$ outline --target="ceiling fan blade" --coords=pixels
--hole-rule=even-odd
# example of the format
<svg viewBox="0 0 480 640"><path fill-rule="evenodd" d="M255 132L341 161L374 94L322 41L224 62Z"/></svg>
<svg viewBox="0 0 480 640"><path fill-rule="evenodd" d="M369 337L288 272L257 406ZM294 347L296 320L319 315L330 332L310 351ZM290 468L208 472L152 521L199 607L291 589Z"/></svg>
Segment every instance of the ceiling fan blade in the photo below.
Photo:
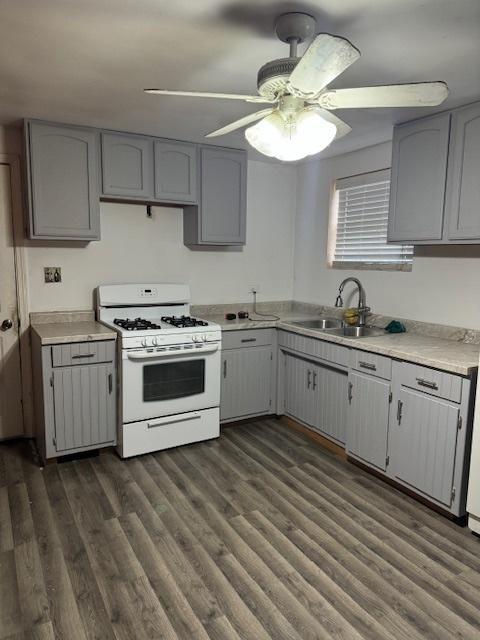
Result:
<svg viewBox="0 0 480 640"><path fill-rule="evenodd" d="M215 137L223 135L242 127L269 115L275 110L272 108L267 108L254 113L250 114L227 125L206 135L205 138Z"/></svg>
<svg viewBox="0 0 480 640"><path fill-rule="evenodd" d="M239 94L215 93L208 92L182 91L176 91L153 88L148 88L143 91L149 94L161 95L206 98L224 99L235 100L243 100L247 102L258 103L272 103L276 101L260 96L254 96Z"/></svg>
<svg viewBox="0 0 480 640"><path fill-rule="evenodd" d="M336 140L342 137L351 132L352 128L345 122L329 111L317 106L306 107L313 110L318 114L324 119L330 122L336 126L337 132L334 139Z"/></svg>
<svg viewBox="0 0 480 640"><path fill-rule="evenodd" d="M325 92L319 97L318 102L324 109L395 107L408 107L435 106L440 104L447 98L449 91L447 85L443 82L426 82L420 83L378 86L358 88L331 90Z"/></svg>
<svg viewBox="0 0 480 640"><path fill-rule="evenodd" d="M290 76L288 83L288 89L295 95L301 97L314 97L335 78L344 71L360 57L360 52L348 40L327 34L320 34L314 39Z"/></svg>

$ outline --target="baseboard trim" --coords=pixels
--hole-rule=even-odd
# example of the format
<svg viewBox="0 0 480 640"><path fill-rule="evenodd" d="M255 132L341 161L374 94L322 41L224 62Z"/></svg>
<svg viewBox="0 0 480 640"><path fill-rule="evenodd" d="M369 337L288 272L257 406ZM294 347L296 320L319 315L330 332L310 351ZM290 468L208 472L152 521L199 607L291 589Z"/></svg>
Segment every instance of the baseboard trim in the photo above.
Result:
<svg viewBox="0 0 480 640"><path fill-rule="evenodd" d="M318 444L332 453L337 457L343 460L347 461L348 457L344 448L318 433L293 419L287 416L281 416L281 421L294 430L305 435Z"/></svg>

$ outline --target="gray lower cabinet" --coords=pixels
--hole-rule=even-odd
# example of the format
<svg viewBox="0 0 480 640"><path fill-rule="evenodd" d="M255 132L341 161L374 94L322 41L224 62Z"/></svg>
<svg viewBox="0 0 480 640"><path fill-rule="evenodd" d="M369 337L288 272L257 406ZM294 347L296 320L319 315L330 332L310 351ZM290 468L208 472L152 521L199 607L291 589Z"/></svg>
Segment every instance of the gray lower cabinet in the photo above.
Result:
<svg viewBox="0 0 480 640"><path fill-rule="evenodd" d="M452 241L461 240L471 240L480 241L480 215L479 211L480 193L480 103L453 111L451 129L449 163L446 202L446 209L448 213L448 239Z"/></svg>
<svg viewBox="0 0 480 640"><path fill-rule="evenodd" d="M347 373L325 364L317 363L307 360L299 354L284 353L284 375L283 384L284 412L288 415L311 427L322 434L341 444L345 444L345 434L347 407L346 403L347 393Z"/></svg>
<svg viewBox="0 0 480 640"><path fill-rule="evenodd" d="M276 359L274 355L275 336L273 330L265 329L263 330L245 330L224 332L222 340L220 420L223 422L272 413L275 385L275 367Z"/></svg>
<svg viewBox="0 0 480 640"><path fill-rule="evenodd" d="M198 165L197 159L198 149L197 144L178 142L167 140L154 140L155 187L155 199L163 202L186 203L196 203L197 199Z"/></svg>
<svg viewBox="0 0 480 640"><path fill-rule="evenodd" d="M348 396L349 400L347 422L346 450L349 455L381 471L385 471L387 466L387 457L391 382L369 375L350 371L348 382Z"/></svg>
<svg viewBox="0 0 480 640"><path fill-rule="evenodd" d="M460 410L460 406L412 389L402 387L398 394L396 418L393 422L391 455L392 473L394 478L411 487L426 497L431 498L449 508L453 499L452 494Z"/></svg>
<svg viewBox="0 0 480 640"><path fill-rule="evenodd" d="M201 172L199 206L185 207L184 212L184 241L186 245L243 245L246 241L246 198L247 162L246 151L203 146L200 150Z"/></svg>
<svg viewBox="0 0 480 640"><path fill-rule="evenodd" d="M32 344L37 441L42 457L46 459L95 448L114 445L116 441L116 387L115 340L81 343L70 343L43 347L35 337Z"/></svg>
<svg viewBox="0 0 480 640"><path fill-rule="evenodd" d="M101 141L102 183L102 195L107 197L111 196L125 198L137 198L145 200L153 200L154 192L154 167L153 140L149 137L110 132L101 132Z"/></svg>
<svg viewBox="0 0 480 640"><path fill-rule="evenodd" d="M29 224L29 236L33 239L76 240L90 241L100 239L98 135L95 130L36 121L27 121L25 125Z"/></svg>
<svg viewBox="0 0 480 640"><path fill-rule="evenodd" d="M441 241L443 233L444 203L449 139L450 114L446 113L408 123L395 127L393 138L390 198L388 229L388 240L409 242L420 241Z"/></svg>

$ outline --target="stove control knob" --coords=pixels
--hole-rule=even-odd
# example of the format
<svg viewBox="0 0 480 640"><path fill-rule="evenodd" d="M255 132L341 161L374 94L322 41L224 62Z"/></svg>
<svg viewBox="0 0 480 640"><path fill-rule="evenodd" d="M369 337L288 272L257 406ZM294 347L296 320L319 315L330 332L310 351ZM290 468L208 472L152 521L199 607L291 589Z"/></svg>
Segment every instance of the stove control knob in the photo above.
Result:
<svg viewBox="0 0 480 640"><path fill-rule="evenodd" d="M203 342L206 342L208 338L206 334L203 334L202 337Z"/></svg>
<svg viewBox="0 0 480 640"><path fill-rule="evenodd" d="M153 337L152 340L152 346L158 346L158 341L157 337Z"/></svg>
<svg viewBox="0 0 480 640"><path fill-rule="evenodd" d="M147 345L147 339L145 338L144 337L141 341L142 346L146 347Z"/></svg>

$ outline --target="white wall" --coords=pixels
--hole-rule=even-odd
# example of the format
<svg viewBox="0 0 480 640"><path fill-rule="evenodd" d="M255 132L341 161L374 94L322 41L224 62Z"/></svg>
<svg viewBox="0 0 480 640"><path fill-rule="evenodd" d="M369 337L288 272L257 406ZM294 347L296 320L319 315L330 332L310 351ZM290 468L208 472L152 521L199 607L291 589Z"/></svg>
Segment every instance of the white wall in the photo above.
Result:
<svg viewBox="0 0 480 640"><path fill-rule="evenodd" d="M367 293L367 302L374 312L425 321L480 329L480 247L428 248L416 248L412 272L350 271L328 268L327 262L328 219L331 183L335 179L390 166L391 143L385 143L343 155L299 165L297 188L298 195L295 240L294 298L302 301L334 305L339 283L349 275L356 275L364 285Z"/></svg>
<svg viewBox="0 0 480 640"><path fill-rule="evenodd" d="M102 283L143 282L188 282L191 287L193 303L201 304L244 301L250 301L249 286L259 285L259 300L274 300L291 299L293 294L293 268L294 221L296 205L296 167L251 161L248 166L247 243L244 249L192 251L183 245L183 212L177 208L153 208L153 219L147 219L145 206L107 203L101 203L101 241L85 245L27 242L27 250L30 311L40 311L91 308L93 288ZM44 284L43 279L43 266L61 267L63 282L58 284Z"/></svg>

